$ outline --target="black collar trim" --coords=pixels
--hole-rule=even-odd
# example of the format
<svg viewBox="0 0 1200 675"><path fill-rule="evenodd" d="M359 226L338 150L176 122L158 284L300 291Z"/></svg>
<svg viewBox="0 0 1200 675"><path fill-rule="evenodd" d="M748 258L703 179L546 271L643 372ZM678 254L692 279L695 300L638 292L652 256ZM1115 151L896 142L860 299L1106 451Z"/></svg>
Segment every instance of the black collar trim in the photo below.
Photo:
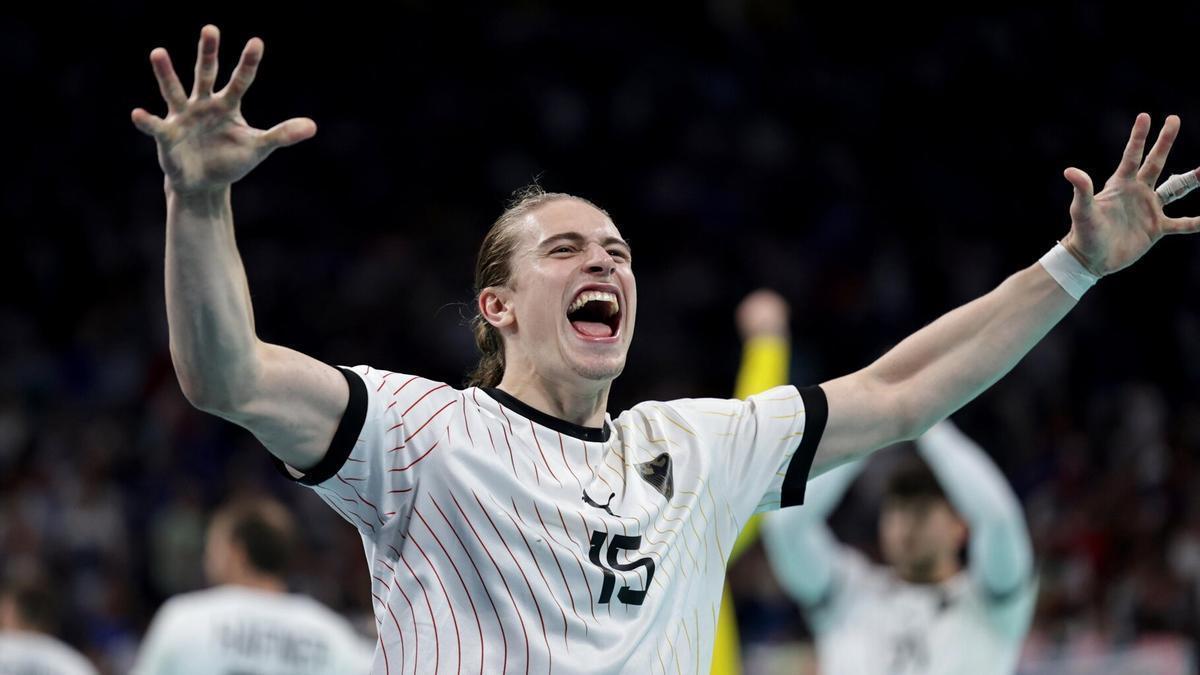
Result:
<svg viewBox="0 0 1200 675"><path fill-rule="evenodd" d="M582 426L551 416L528 405L505 392L493 387L486 387L481 389L502 405L536 423L559 432L587 442L607 442L610 435L610 429L607 424L600 428Z"/></svg>

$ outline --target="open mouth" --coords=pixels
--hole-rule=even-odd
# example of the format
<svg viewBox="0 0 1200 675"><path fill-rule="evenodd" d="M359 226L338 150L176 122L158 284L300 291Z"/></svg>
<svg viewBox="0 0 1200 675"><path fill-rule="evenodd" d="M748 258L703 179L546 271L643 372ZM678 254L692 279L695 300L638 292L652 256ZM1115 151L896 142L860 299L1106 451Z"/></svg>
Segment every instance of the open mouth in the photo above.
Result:
<svg viewBox="0 0 1200 675"><path fill-rule="evenodd" d="M567 310L567 318L577 333L586 338L610 338L616 336L620 325L621 311L619 300L615 293L599 290L584 290L578 294Z"/></svg>

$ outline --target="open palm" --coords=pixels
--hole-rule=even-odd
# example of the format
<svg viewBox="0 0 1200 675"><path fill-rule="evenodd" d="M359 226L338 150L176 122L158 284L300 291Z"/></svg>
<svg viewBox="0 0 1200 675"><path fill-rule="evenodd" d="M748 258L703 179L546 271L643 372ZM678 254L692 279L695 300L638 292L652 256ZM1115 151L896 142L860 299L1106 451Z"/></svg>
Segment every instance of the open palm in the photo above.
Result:
<svg viewBox="0 0 1200 675"><path fill-rule="evenodd" d="M1070 213L1072 220L1071 230L1062 243L1094 274L1100 276L1123 269L1137 260L1164 235L1196 232L1200 227L1200 218L1172 218L1165 215L1162 202L1155 191L1155 184L1162 172L1172 145L1179 131L1180 121L1176 115L1168 116L1155 144L1143 161L1143 153L1151 122L1149 114L1138 115L1119 166L1100 192L1093 194L1092 181L1086 173L1076 168L1068 168L1063 175L1075 187Z"/></svg>
<svg viewBox="0 0 1200 675"><path fill-rule="evenodd" d="M240 109L242 99L254 79L264 48L262 40L255 38L248 41L228 84L219 93L213 91L216 78L219 30L209 24L201 30L193 87L190 97L186 95L166 50L159 48L152 51L149 57L169 114L163 119L137 107L130 116L138 129L153 137L157 144L159 162L169 187L177 193L200 192L221 189L242 178L275 149L294 144L311 137L316 133L316 124L308 118L292 118L265 131L251 127L242 116Z"/></svg>

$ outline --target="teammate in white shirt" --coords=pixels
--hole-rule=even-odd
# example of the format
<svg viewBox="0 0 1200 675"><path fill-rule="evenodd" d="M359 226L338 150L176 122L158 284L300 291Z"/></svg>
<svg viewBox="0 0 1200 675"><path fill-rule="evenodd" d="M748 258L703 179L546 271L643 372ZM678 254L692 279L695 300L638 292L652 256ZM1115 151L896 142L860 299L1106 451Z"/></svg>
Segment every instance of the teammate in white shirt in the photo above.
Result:
<svg viewBox="0 0 1200 675"><path fill-rule="evenodd" d="M1165 217L1154 187L1180 123L1170 116L1144 164L1141 158L1151 119L1139 115L1119 169L1099 195L1084 172L1071 168L1065 175L1075 186L1071 231L1044 260L1016 273L992 292L926 326L861 371L802 390L784 386L741 401L703 399L642 403L614 418L606 414L609 389L624 367L638 309L630 249L606 212L571 194L530 194L504 213L484 239L477 267L476 337L484 358L467 389L376 368L339 369L257 337L246 279L235 242L230 187L273 151L315 135L314 121L296 117L263 132L248 126L239 109L263 53L262 40L250 39L227 87L216 92L218 30L202 28L192 93L186 94L163 48L150 57L168 112L165 119L134 109L134 125L156 140L167 200L166 289L171 352L183 392L194 405L250 429L270 451L360 531L370 571L378 635L373 672L694 672L708 668L727 548L752 512L801 503L807 477L924 431L1001 377L1073 307L1089 280L1130 265L1164 234L1200 229L1200 219Z"/></svg>
<svg viewBox="0 0 1200 675"><path fill-rule="evenodd" d="M140 648L134 671L135 675L336 675L368 672L370 664L370 644L358 636L345 619L309 597L287 592L285 574L294 546L294 523L284 508L276 502L259 499L232 503L216 512L209 527L205 552L205 572L216 587L171 598L158 611Z"/></svg>
<svg viewBox="0 0 1200 675"><path fill-rule="evenodd" d="M0 675L97 675L97 671L85 657L66 644L52 636L56 621L53 614L54 602L43 585L27 583L0 584Z"/></svg>
<svg viewBox="0 0 1200 675"><path fill-rule="evenodd" d="M915 441L922 461L914 457L894 469L887 483L879 525L880 547L887 566L876 566L855 550L837 542L825 522L865 462L855 462L835 469L809 482L804 506L768 514L762 528L768 556L778 579L804 612L815 634L822 673L829 675L894 675L1013 674L1022 642L1028 629L1036 598L1031 543L1018 499L983 451L948 421L942 421ZM959 559L969 534L969 567L964 571Z"/></svg>

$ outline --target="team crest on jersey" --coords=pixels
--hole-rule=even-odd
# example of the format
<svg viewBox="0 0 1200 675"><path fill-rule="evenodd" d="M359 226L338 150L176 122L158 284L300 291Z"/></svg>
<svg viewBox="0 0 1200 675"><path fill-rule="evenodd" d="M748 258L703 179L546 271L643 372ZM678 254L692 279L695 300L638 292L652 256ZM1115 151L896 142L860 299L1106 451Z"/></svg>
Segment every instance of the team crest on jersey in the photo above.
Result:
<svg viewBox="0 0 1200 675"><path fill-rule="evenodd" d="M648 462L641 463L636 466L642 478L664 496L669 502L673 496L673 480L671 460L669 453L664 452Z"/></svg>

